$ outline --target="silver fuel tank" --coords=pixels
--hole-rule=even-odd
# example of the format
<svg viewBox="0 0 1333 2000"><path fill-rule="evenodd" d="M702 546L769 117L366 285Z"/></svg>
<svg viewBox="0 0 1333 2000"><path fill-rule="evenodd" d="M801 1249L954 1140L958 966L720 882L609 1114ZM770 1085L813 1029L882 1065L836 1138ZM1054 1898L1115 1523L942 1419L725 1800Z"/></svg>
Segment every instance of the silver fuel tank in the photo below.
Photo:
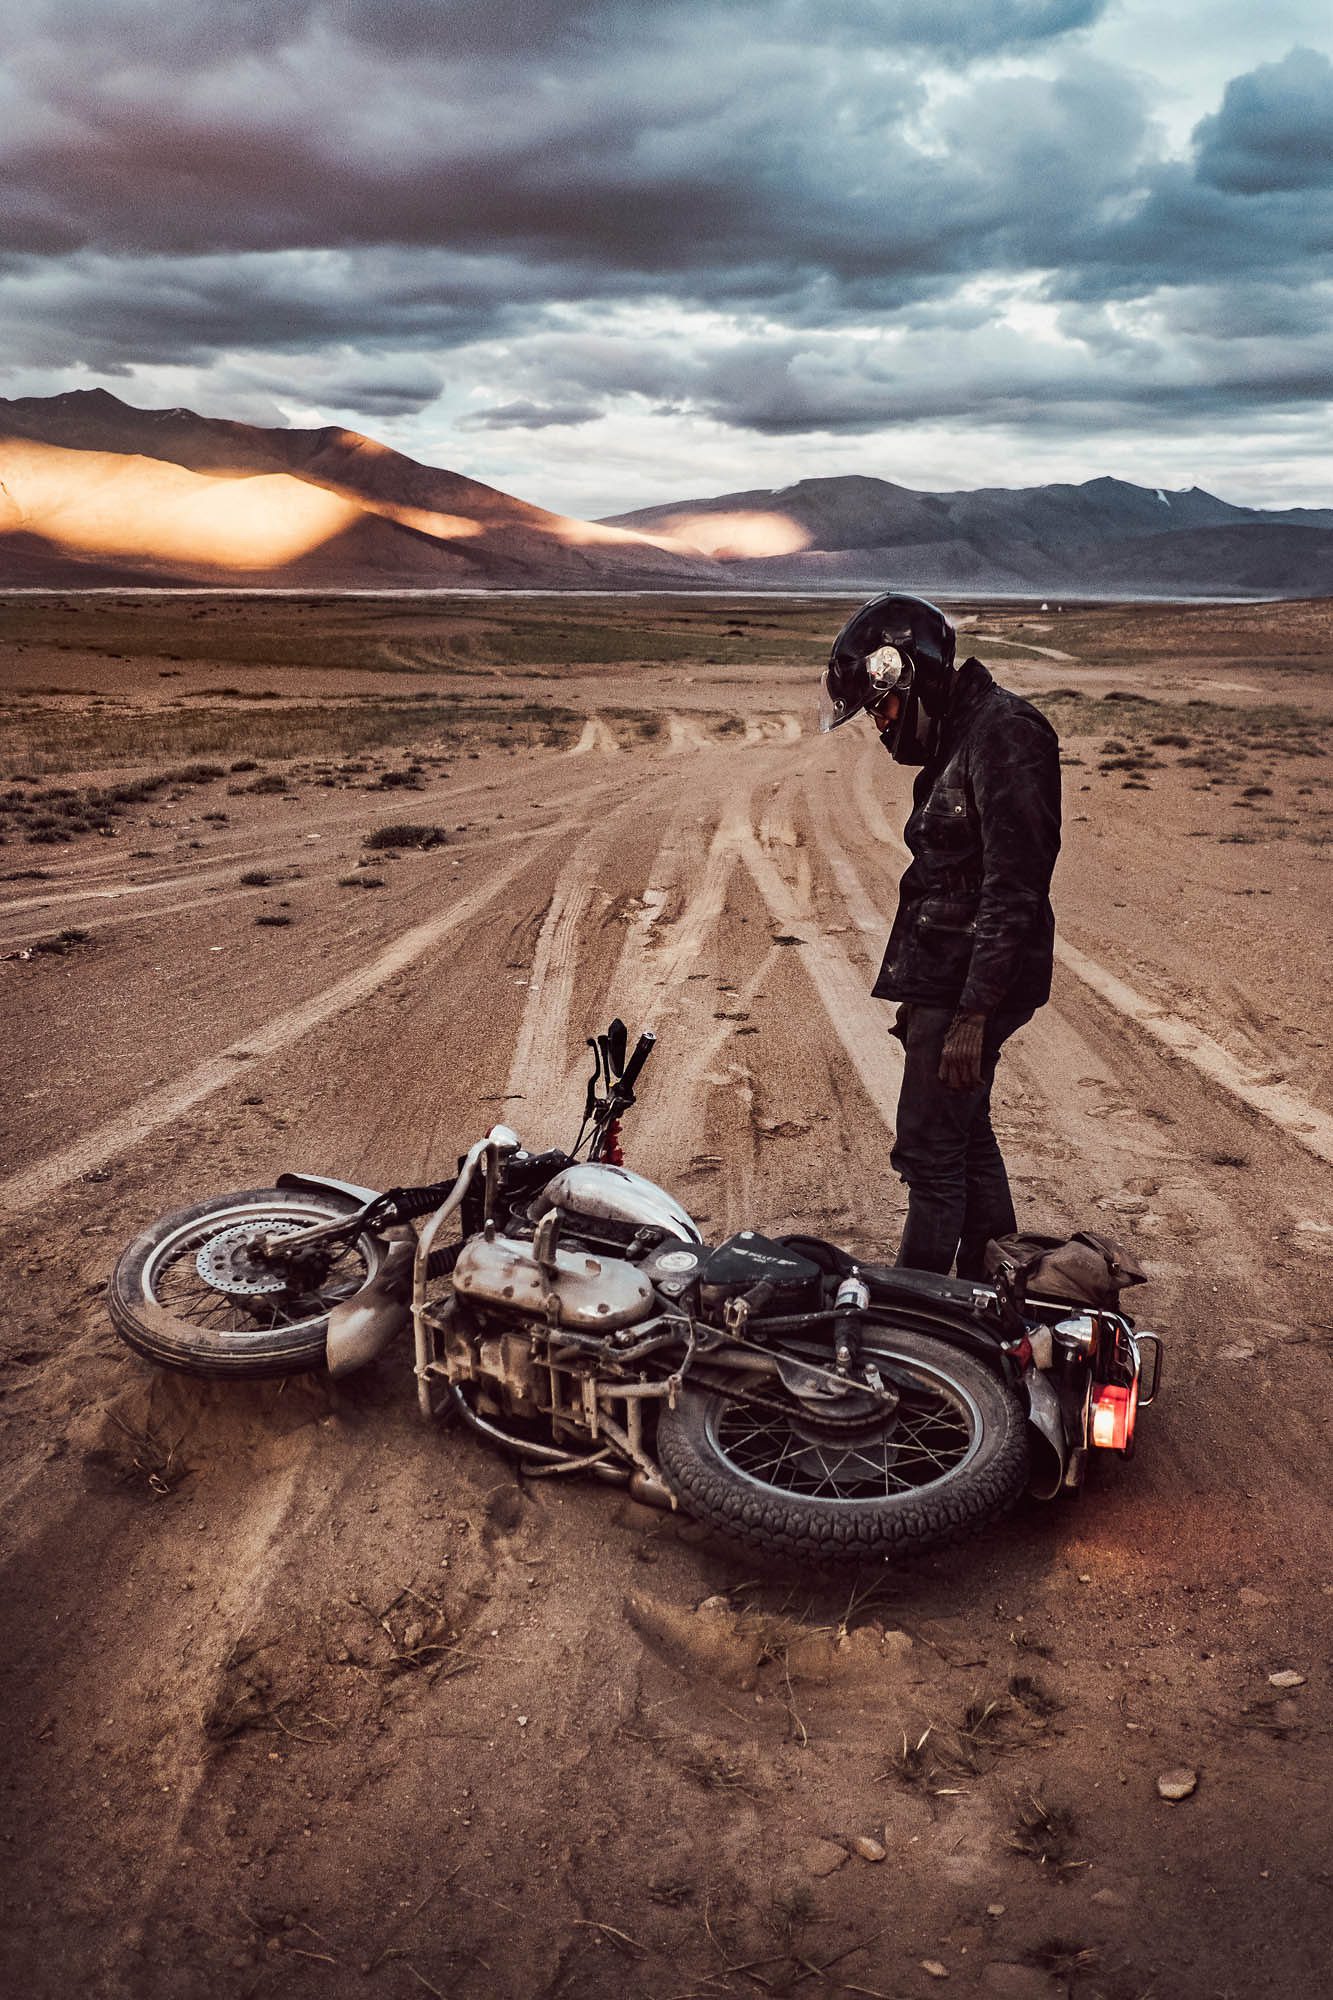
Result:
<svg viewBox="0 0 1333 2000"><path fill-rule="evenodd" d="M645 1178L623 1167L599 1163L582 1163L565 1168L555 1176L532 1201L527 1212L530 1220L536 1222L553 1207L570 1216L608 1221L626 1228L655 1227L682 1242L701 1243L700 1232L684 1208L669 1193Z"/></svg>

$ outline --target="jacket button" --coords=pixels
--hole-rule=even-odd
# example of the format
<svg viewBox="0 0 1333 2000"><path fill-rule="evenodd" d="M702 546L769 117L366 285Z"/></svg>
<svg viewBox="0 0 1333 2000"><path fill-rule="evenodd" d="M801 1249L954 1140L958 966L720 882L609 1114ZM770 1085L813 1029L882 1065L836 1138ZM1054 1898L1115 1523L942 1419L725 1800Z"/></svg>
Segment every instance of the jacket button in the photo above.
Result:
<svg viewBox="0 0 1333 2000"><path fill-rule="evenodd" d="M953 811L956 815L963 813L964 808L961 804L954 806Z"/></svg>

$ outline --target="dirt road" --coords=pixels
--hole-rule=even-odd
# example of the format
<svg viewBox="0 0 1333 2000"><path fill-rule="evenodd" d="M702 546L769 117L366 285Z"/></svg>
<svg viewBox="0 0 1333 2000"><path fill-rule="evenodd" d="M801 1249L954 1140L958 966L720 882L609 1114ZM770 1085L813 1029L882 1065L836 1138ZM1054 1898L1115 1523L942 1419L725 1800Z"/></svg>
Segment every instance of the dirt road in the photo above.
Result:
<svg viewBox="0 0 1333 2000"><path fill-rule="evenodd" d="M224 1390L147 1370L108 1331L99 1295L118 1247L158 1210L304 1164L376 1185L439 1174L497 1116L544 1144L570 1132L583 1079L583 1036L616 1010L662 1037L626 1139L631 1164L675 1189L705 1230L808 1227L881 1255L896 1239L903 1194L888 1166L897 1052L868 990L892 908L907 783L868 736L805 734L792 680L773 675L743 729L719 738L695 685L649 740L595 713L564 750L480 753L398 803L333 791L240 802L197 850L188 804L138 861L115 839L5 888L0 951L84 927L88 945L11 961L4 1196L12 1306L4 1336L5 1969L15 1992L125 2000L262 1995L510 1996L930 1993L1145 2000L1147 1994L1282 1999L1326 1983L1332 1565L1326 1485L1330 1135L1327 1052L1308 1011L1318 953L1282 897L1327 879L1322 853L1227 846L1191 877L1189 779L1173 771L1151 829L1131 817L1140 803L1071 766L1056 994L1006 1058L998 1120L1025 1217L1124 1233L1153 1273L1141 1317L1169 1333L1167 1388L1131 1464L1102 1468L1081 1500L1024 1509L991 1538L908 1571L834 1580L759 1572L677 1520L577 1484L525 1482L466 1437L421 1429L403 1356L338 1389L318 1379ZM448 841L386 862L374 893L351 887L366 830L393 819L438 823ZM1156 1778L1179 1765L1198 1773L1189 1799L1164 1802ZM1241 895L1251 964L1226 942Z"/></svg>

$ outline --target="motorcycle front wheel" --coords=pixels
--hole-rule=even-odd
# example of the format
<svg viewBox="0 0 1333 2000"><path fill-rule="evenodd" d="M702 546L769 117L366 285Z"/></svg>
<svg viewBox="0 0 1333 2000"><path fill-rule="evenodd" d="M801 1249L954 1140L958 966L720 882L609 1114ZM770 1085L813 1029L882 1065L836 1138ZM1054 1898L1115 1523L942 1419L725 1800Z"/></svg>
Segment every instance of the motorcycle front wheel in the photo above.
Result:
<svg viewBox="0 0 1333 2000"><path fill-rule="evenodd" d="M863 1335L862 1353L898 1398L891 1414L860 1426L832 1424L811 1415L793 1398L773 1394L758 1403L743 1392L686 1392L658 1419L657 1450L663 1472L685 1508L710 1525L766 1553L813 1561L872 1559L940 1547L977 1531L1007 1511L1024 1489L1029 1464L1025 1413L1002 1381L969 1355L916 1333L877 1327Z"/></svg>
<svg viewBox="0 0 1333 2000"><path fill-rule="evenodd" d="M261 1233L291 1234L353 1213L359 1204L330 1190L259 1189L219 1197L161 1217L124 1251L108 1286L108 1308L115 1331L142 1357L198 1375L227 1378L277 1376L324 1366L328 1311L373 1278L384 1255L380 1239L363 1234L295 1274L269 1267L248 1251L248 1239Z"/></svg>

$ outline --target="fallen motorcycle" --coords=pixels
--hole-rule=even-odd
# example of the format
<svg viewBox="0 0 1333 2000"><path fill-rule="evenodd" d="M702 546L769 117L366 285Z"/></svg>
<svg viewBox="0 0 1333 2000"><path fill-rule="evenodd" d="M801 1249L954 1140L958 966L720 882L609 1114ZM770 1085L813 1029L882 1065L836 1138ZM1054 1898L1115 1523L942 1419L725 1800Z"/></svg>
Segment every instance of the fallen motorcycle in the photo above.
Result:
<svg viewBox="0 0 1333 2000"><path fill-rule="evenodd" d="M211 1377L271 1376L326 1366L337 1377L369 1362L411 1325L419 1402L426 1416L453 1415L536 1477L586 1473L688 1514L764 1553L819 1559L885 1557L947 1544L999 1517L1027 1489L1044 1499L1079 1488L1092 1453L1131 1454L1138 1410L1154 1399L1163 1343L1119 1311L1114 1266L1100 1291L1057 1254L1000 1258L993 1283L971 1282L860 1262L821 1238L744 1231L710 1247L679 1201L623 1165L620 1128L655 1038L643 1034L631 1054L623 1022L596 1038L581 1130L572 1150L533 1154L502 1124L475 1143L448 1181L380 1192L314 1174L280 1173L275 1187L232 1194L162 1217L122 1254L108 1289L111 1319L126 1343L150 1360Z"/></svg>

